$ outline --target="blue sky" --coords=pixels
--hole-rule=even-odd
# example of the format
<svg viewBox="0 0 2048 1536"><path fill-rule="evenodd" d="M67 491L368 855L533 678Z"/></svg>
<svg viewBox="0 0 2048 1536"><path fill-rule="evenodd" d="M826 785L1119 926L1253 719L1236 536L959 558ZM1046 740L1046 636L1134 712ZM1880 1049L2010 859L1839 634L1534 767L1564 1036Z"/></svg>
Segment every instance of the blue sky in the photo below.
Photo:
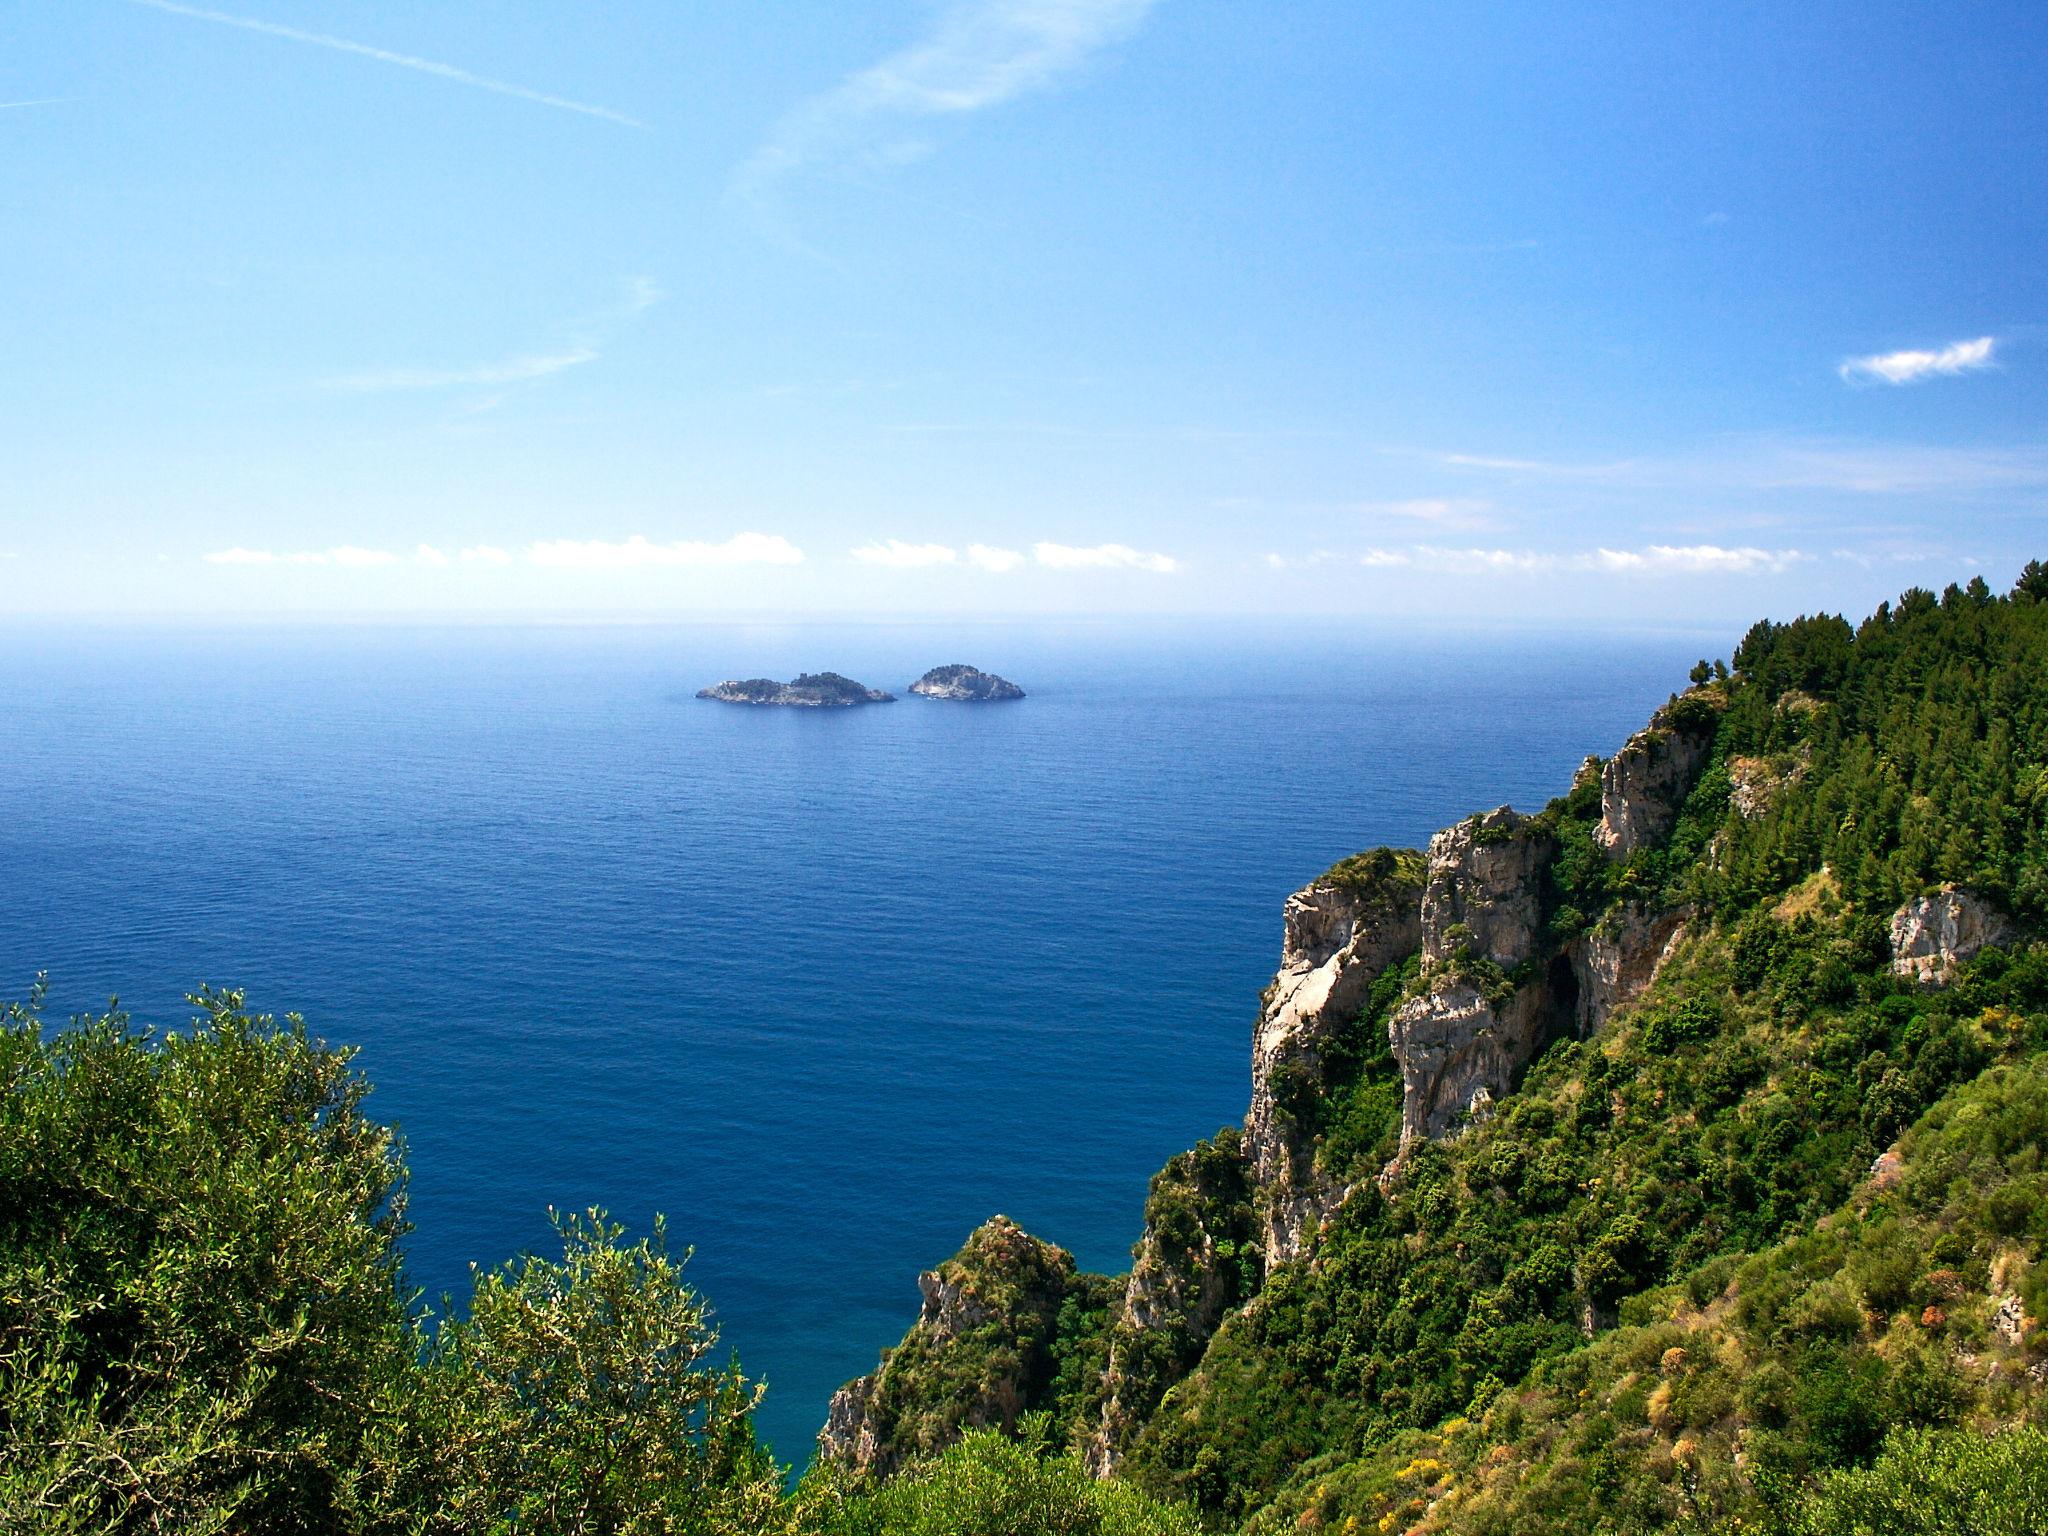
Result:
<svg viewBox="0 0 2048 1536"><path fill-rule="evenodd" d="M14 614L1358 614L1500 622L1723 623L1877 598L2047 556L2048 9L2036 4L1254 4L1225 0L871 0L855 5L384 3L379 0L20 0L0 30L0 564Z"/></svg>

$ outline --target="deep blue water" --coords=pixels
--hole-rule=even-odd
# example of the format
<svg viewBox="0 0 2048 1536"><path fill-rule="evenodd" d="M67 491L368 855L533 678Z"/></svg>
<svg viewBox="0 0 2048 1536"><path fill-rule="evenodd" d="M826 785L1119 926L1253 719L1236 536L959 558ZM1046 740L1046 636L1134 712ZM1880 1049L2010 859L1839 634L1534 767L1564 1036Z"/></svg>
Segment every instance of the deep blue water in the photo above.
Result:
<svg viewBox="0 0 2048 1536"><path fill-rule="evenodd" d="M1282 897L1340 856L1378 842L1418 844L1438 825L1504 800L1531 809L1562 789L1584 753L1616 747L1713 644L1697 636L1415 638L1359 627L1037 625L1 630L0 991L20 995L46 969L56 1012L101 1006L114 991L142 1020L175 1025L198 982L246 986L254 1007L303 1013L317 1034L361 1045L375 1112L400 1124L411 1148L411 1277L431 1293L466 1286L466 1267L547 1242L544 1208L602 1204L637 1229L663 1210L746 1368L771 1384L762 1428L783 1456L804 1458L832 1386L867 1369L916 1313L915 1276L998 1210L1109 1271L1126 1265L1147 1178L1169 1155L1244 1113L1250 1021L1278 951ZM850 711L749 710L690 697L718 678L832 668L897 691L927 666L960 659L1004 673L1030 690L1024 703L976 708L915 700Z"/></svg>

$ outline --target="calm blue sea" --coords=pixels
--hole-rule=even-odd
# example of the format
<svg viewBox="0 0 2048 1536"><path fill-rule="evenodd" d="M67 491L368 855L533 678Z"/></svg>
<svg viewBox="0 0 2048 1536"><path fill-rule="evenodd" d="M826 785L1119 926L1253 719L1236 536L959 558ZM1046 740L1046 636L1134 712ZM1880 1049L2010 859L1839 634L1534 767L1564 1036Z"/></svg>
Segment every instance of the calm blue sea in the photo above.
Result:
<svg viewBox="0 0 2048 1536"><path fill-rule="evenodd" d="M602 1204L637 1229L663 1210L746 1368L771 1385L762 1426L781 1455L805 1458L831 1388L866 1369L916 1314L915 1276L998 1210L1105 1270L1125 1267L1148 1177L1169 1155L1244 1113L1250 1021L1279 951L1281 899L1339 856L1378 842L1418 844L1447 820L1505 801L1530 809L1562 789L1585 752L1612 750L1723 636L1410 637L1365 627L1071 623L1026 626L25 628L1 630L0 990L19 996L43 970L64 1013L120 999L146 1021L177 1024L197 983L240 984L263 1010L302 1012L318 1034L360 1045L376 1112L403 1127L413 1172L411 1276L432 1293L465 1286L466 1267L546 1242L545 1208ZM922 702L818 713L715 705L690 696L712 680L830 668L896 691L928 666L957 660L1003 672L1030 691L1022 704L980 707Z"/></svg>

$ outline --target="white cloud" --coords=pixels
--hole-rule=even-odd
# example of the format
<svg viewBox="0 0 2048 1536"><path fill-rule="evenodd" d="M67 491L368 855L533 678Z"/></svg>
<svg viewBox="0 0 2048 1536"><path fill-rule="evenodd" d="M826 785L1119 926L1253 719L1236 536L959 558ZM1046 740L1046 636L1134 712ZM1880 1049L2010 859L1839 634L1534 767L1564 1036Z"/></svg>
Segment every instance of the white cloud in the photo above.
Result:
<svg viewBox="0 0 2048 1536"><path fill-rule="evenodd" d="M519 355L493 365L462 369L390 369L343 376L322 381L325 388L354 393L377 393L428 390L465 386L501 386L540 379L598 359L602 355L595 346L581 345L552 353Z"/></svg>
<svg viewBox="0 0 2048 1536"><path fill-rule="evenodd" d="M261 566L278 565L363 567L389 565L397 562L398 556L390 552L350 545L343 545L317 551L276 552L237 547L205 554L202 559L212 564Z"/></svg>
<svg viewBox="0 0 2048 1536"><path fill-rule="evenodd" d="M795 565L804 559L803 552L781 536L744 531L722 542L680 541L657 544L637 534L622 542L563 540L539 541L528 547L527 556L534 564L553 568L606 569L659 566Z"/></svg>
<svg viewBox="0 0 2048 1536"><path fill-rule="evenodd" d="M921 119L970 114L1055 85L1099 51L1135 31L1157 0L957 0L942 12L928 35L790 112L736 173L735 188L756 205L764 203L771 188L791 174L821 162L853 163L879 169L920 157L929 147L914 138L891 137L891 129Z"/></svg>
<svg viewBox="0 0 2048 1536"><path fill-rule="evenodd" d="M645 124L612 110L480 76L463 69L323 34L165 0L130 0L133 4L175 15L354 55L441 78L471 87L631 127L644 128Z"/></svg>
<svg viewBox="0 0 2048 1536"><path fill-rule="evenodd" d="M1411 563L1411 557L1403 552L1377 548L1372 548L1364 552L1359 559L1359 563L1367 567L1377 568L1405 566Z"/></svg>
<svg viewBox="0 0 2048 1536"><path fill-rule="evenodd" d="M1848 359L1839 366L1839 374L1846 381L1880 381L1895 385L1901 385L1936 376L1951 376L1990 367L1996 338L1984 336L1971 340L1957 342L1935 351L1912 349Z"/></svg>
<svg viewBox="0 0 2048 1536"><path fill-rule="evenodd" d="M856 561L866 564L899 568L914 568L955 564L958 559L958 552L949 546L934 543L912 544L893 538L883 543L871 543L850 551Z"/></svg>
<svg viewBox="0 0 2048 1536"><path fill-rule="evenodd" d="M422 543L417 547L415 558L422 564L440 567L449 565L449 557L438 548Z"/></svg>
<svg viewBox="0 0 2048 1536"><path fill-rule="evenodd" d="M1770 551L1749 546L1730 548L1711 545L1677 546L1653 545L1637 550L1597 549L1589 559L1596 568L1617 572L1644 573L1746 573L1761 570L1777 573L1809 557L1797 550Z"/></svg>
<svg viewBox="0 0 2048 1536"><path fill-rule="evenodd" d="M970 546L967 552L968 561L979 568L996 573L1009 572L1024 562L1025 556L1019 551L976 543Z"/></svg>
<svg viewBox="0 0 2048 1536"><path fill-rule="evenodd" d="M1056 569L1119 568L1137 569L1160 574L1172 573L1178 569L1178 562L1169 555L1139 551L1123 544L1109 543L1091 547L1078 547L1040 541L1034 547L1034 554L1040 564Z"/></svg>
<svg viewBox="0 0 2048 1536"><path fill-rule="evenodd" d="M514 558L511 553L500 547L488 545L469 546L460 551L459 559L466 563L496 566L503 566L511 564Z"/></svg>

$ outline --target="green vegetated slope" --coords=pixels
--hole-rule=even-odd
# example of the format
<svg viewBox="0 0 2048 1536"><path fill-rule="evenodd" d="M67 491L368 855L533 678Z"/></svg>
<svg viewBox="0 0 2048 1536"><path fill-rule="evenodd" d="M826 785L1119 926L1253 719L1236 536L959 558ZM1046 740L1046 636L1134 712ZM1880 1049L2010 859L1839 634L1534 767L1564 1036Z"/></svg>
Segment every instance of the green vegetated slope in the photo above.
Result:
<svg viewBox="0 0 2048 1536"><path fill-rule="evenodd" d="M1900 900L1946 883L1971 886L2040 932L2048 851L2048 583L2035 568L2012 600L1972 588L1909 595L1856 628L1830 617L1754 628L1735 654L1732 681L1703 681L1677 708L1718 711L1714 751L1668 843L1615 865L1591 845L1600 787L1590 774L1542 815L1559 842L1548 901L1553 942L1566 941L1627 895L1687 909L1690 934L1649 992L1590 1039L1558 1038L1489 1122L1411 1150L1390 1181L1401 1088L1382 1040L1398 986L1384 986L1346 1037L1351 1062L1320 1107L1321 1157L1353 1190L1305 1262L1279 1268L1255 1303L1233 1316L1135 1441L1124 1474L1259 1529L1635 1530L1694 1520L1789 1520L1818 1473L1865 1463L1895 1427L2014 1424L2038 1413L2048 1279L2035 1268L2048 1227L2048 1185L2038 1180L2048 1020L2048 959L2039 948L1988 951L1945 990L1918 988L1892 975L1887 922ZM1743 779L1769 788L1742 813L1730 792ZM1871 1167L1918 1120L1889 1165Z"/></svg>
<svg viewBox="0 0 2048 1536"><path fill-rule="evenodd" d="M1661 728L1711 743L1669 833L1617 861L1597 843L1603 791L1591 772L1518 832L1544 846L1537 952L1511 974L1460 949L1437 962L1497 998L1545 988L1547 1041L1509 1089L1437 1140L1401 1141L1403 1081L1387 1022L1432 982L1416 959L1389 964L1303 1060L1275 1068L1271 1105L1325 1203L1298 1259L1268 1262L1271 1198L1236 1127L1172 1161L1154 1181L1130 1277L1085 1276L1054 1247L994 1221L928 1280L925 1315L880 1370L835 1400L827 1458L792 1491L753 1441L753 1387L719 1353L704 1307L659 1239L631 1243L599 1213L561 1220L561 1253L480 1273L465 1307L444 1318L399 1288L405 1167L343 1053L209 993L190 1032L151 1037L116 1015L57 1028L18 1008L0 1030L0 1532L650 1532L979 1533L1796 1531L2021 1533L2048 1529L2048 1265L2048 946L2048 667L2048 573L2032 566L2013 595L1912 593L1856 628L1829 617L1754 628L1721 678L1704 664ZM1678 935L1652 986L1582 1037L1562 959L1632 915L1659 914ZM1896 974L1891 916L1903 901L1953 886L2008 927L1935 986ZM1417 856L1375 853L1333 871L1335 890L1417 889Z"/></svg>

